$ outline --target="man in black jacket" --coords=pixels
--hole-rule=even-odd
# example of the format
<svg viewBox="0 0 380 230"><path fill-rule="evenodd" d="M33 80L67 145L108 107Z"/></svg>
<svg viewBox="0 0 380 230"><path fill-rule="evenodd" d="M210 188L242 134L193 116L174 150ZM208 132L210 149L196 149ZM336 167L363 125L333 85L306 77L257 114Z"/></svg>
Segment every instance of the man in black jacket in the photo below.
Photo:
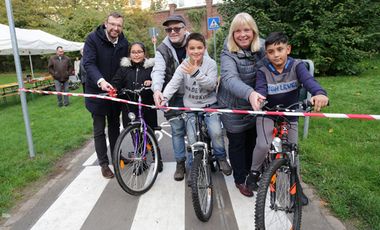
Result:
<svg viewBox="0 0 380 230"><path fill-rule="evenodd" d="M114 88L110 83L120 65L121 58L128 55L128 42L123 33L123 16L115 12L109 14L104 24L98 26L96 30L89 34L85 41L83 61L84 66L87 73L86 88L86 93L93 94L98 94L108 92ZM119 116L121 107L119 103L106 100L91 98L85 98L86 107L92 115L93 121L93 129L95 148L102 174L106 179L115 177L109 167L109 160L107 154L107 149L105 133L106 121L107 123L111 154L119 134L120 122Z"/></svg>

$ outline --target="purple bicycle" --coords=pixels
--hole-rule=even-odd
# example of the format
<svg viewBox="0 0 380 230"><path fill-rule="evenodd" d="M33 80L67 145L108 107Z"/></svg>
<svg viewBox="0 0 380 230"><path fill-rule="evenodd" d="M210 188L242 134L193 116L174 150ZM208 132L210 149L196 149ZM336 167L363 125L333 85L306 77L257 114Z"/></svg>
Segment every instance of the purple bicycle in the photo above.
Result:
<svg viewBox="0 0 380 230"><path fill-rule="evenodd" d="M141 101L141 91L151 89L143 86L142 88L133 90L125 89L119 90L118 95L130 93L138 95L138 112L137 117L132 111L127 115L131 121L120 134L115 145L113 156L113 163L116 179L123 190L132 195L140 195L146 192L151 188L155 181L159 171L162 171L162 163L159 146L154 131L146 123L143 117Z"/></svg>

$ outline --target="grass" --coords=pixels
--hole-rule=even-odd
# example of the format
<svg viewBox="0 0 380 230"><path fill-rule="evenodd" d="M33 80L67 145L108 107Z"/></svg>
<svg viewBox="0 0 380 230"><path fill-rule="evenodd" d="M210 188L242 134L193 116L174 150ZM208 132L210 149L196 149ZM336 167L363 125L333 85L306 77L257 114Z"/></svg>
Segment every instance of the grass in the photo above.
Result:
<svg viewBox="0 0 380 230"><path fill-rule="evenodd" d="M13 82L17 83L17 77L15 73L1 73L0 76L0 84L15 83ZM34 74L35 78L42 76L44 76L48 73L40 72L35 72Z"/></svg>
<svg viewBox="0 0 380 230"><path fill-rule="evenodd" d="M341 119L334 119L312 118L308 139L300 142L303 168L302 173L305 182L314 186L329 208L341 219L354 223L358 229L380 229L380 143L380 121ZM380 58L369 61L370 69L358 77L327 77L318 79L328 92L331 103L323 112L342 113L380 114L380 64Z"/></svg>
<svg viewBox="0 0 380 230"><path fill-rule="evenodd" d="M29 156L22 110L19 101L15 97L7 99L8 103L0 102L0 122L1 120L0 148L0 213L5 214L22 196L22 189L53 171L56 162L67 153L82 146L91 136L92 128L92 120L89 112L86 111L83 98L73 97L70 98L70 106L61 108L57 107L57 101L56 96L36 95L28 95L28 108L36 157L32 161Z"/></svg>

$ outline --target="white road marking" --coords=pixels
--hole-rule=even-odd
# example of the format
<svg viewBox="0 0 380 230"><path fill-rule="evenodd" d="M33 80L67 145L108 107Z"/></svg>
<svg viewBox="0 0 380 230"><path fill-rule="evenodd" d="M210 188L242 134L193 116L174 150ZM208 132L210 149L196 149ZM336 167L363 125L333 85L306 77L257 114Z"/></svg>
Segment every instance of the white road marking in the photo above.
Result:
<svg viewBox="0 0 380 230"><path fill-rule="evenodd" d="M83 224L99 198L109 181L109 180L102 177L99 166L88 166L79 174L42 216L32 228L32 230L44 230L48 229L63 230L71 229L72 230L79 230Z"/></svg>
<svg viewBox="0 0 380 230"><path fill-rule="evenodd" d="M166 131L164 130L162 130L160 131L169 137L172 138L172 135Z"/></svg>
<svg viewBox="0 0 380 230"><path fill-rule="evenodd" d="M83 166L90 166L94 164L97 159L97 155L95 151L82 165Z"/></svg>
<svg viewBox="0 0 380 230"><path fill-rule="evenodd" d="M174 180L172 176L176 166L175 161L170 163L164 163L164 169L158 176L153 187L148 192L141 196L138 205L132 226L131 225L131 230L149 229L161 230L177 230L184 229L185 225L185 180L179 182Z"/></svg>
<svg viewBox="0 0 380 230"><path fill-rule="evenodd" d="M255 196L252 198L246 197L240 193L238 189L236 187L234 181L233 176L225 176L226 186L230 195L230 197L233 209L235 216L239 229L254 229L255 224L254 223L254 216L255 200Z"/></svg>

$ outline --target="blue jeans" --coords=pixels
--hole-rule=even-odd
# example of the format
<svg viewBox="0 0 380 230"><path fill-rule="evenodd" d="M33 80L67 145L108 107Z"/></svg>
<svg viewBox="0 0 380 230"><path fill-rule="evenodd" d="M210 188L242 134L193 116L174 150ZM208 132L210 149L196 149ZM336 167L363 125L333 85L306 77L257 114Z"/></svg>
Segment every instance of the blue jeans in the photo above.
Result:
<svg viewBox="0 0 380 230"><path fill-rule="evenodd" d="M185 141L184 139L186 134L185 123L183 119L179 117L175 117L169 120L169 122L171 127L172 135L172 142L175 158L177 162L184 161L186 160L186 150Z"/></svg>
<svg viewBox="0 0 380 230"><path fill-rule="evenodd" d="M219 114L211 113L207 113L204 117L205 122L207 127L208 134L211 140L212 146L212 148L214 152L215 157L218 159L224 158L226 157L226 153L224 145L224 141L220 118ZM194 144L196 142L195 125L195 113L187 113L186 120L187 136L190 144Z"/></svg>
<svg viewBox="0 0 380 230"><path fill-rule="evenodd" d="M61 81L54 80L55 86L56 91L59 92L68 92L69 84L69 82L68 81L64 82L59 82ZM58 105L60 106L64 105L68 105L69 104L69 100L68 96L63 96L63 103L62 100L62 95L57 95Z"/></svg>

